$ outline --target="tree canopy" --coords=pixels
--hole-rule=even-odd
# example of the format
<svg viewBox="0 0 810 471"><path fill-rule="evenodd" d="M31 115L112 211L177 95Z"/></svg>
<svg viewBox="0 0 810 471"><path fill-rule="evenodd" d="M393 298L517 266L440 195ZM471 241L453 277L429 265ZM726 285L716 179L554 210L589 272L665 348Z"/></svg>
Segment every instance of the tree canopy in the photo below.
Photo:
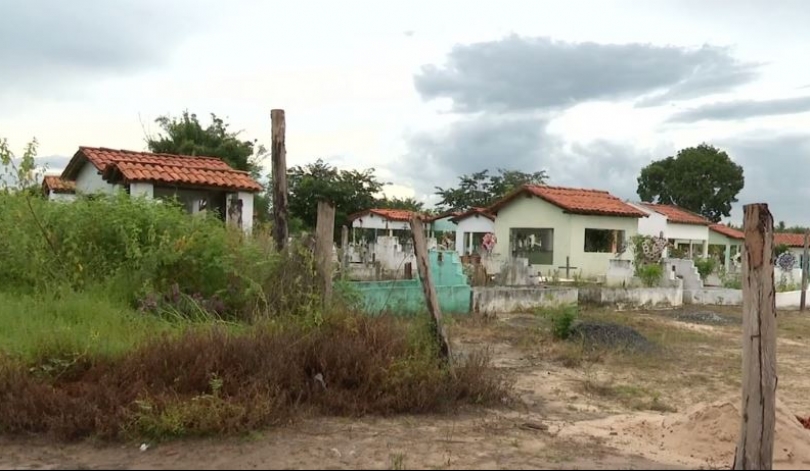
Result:
<svg viewBox="0 0 810 471"><path fill-rule="evenodd" d="M367 169L363 171L338 169L319 159L315 162L304 166L296 166L288 169L288 209L291 215L300 220L305 228L313 229L317 221L317 203L322 200L334 203L336 212L335 220L337 226L343 225L350 214L375 207L378 201L376 195L381 191L383 184L379 182L374 174L374 169Z"/></svg>
<svg viewBox="0 0 810 471"><path fill-rule="evenodd" d="M458 186L453 188L444 188L436 187L436 194L442 198L436 206L442 211L454 211L465 210L475 207L487 207L514 189L525 184L544 184L549 177L545 171L529 173L513 170L498 169L496 174L490 174L488 169L467 175L460 176Z"/></svg>
<svg viewBox="0 0 810 471"><path fill-rule="evenodd" d="M722 218L730 215L732 204L738 201L737 196L744 186L743 168L731 160L727 153L713 146L704 143L695 147L691 147L680 150L675 157L671 156L654 162L643 168L637 180L638 184L637 192L642 201L666 204L674 204L702 215L713 222L720 222Z"/></svg>
<svg viewBox="0 0 810 471"><path fill-rule="evenodd" d="M240 132L229 131L229 124L211 112L211 122L206 128L201 124L197 115L186 110L179 117L161 116L154 121L160 125L163 132L156 136L147 136L147 145L151 152L179 155L218 157L237 170L248 171L255 180L260 177L261 161L268 153L264 146L256 145L256 140L240 140ZM269 219L270 198L266 192L255 195L254 211L259 221L263 222Z"/></svg>
<svg viewBox="0 0 810 471"><path fill-rule="evenodd" d="M197 115L186 110L179 117L163 116L158 117L155 122L159 124L163 132L155 136L147 136L147 145L151 152L181 155L218 157L236 169L251 172L255 179L259 174L259 160L267 154L266 149L262 146L256 146L256 140L242 140L239 136L242 132L234 132L229 130L229 125L215 114L211 113L211 123L205 127L200 123Z"/></svg>
<svg viewBox="0 0 810 471"><path fill-rule="evenodd" d="M424 203L419 201L412 197L406 198L395 198L397 197L389 198L385 197L377 200L375 207L382 209L399 209L417 212L425 212Z"/></svg>

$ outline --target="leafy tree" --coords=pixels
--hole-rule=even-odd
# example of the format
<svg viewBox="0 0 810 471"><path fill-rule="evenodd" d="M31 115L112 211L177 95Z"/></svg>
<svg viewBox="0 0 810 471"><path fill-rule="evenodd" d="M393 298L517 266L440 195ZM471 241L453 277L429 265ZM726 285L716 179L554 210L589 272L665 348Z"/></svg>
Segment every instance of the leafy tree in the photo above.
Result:
<svg viewBox="0 0 810 471"><path fill-rule="evenodd" d="M329 201L335 204L336 214L335 219L336 227L343 225L351 214L374 207L378 201L376 195L382 190L382 183L378 181L374 174L374 168L362 171L350 170L340 170L319 159L315 162L304 166L296 166L288 169L288 189L289 193L288 208L291 216L300 220L305 229L314 229L317 221L317 203L322 200Z"/></svg>
<svg viewBox="0 0 810 471"><path fill-rule="evenodd" d="M412 197L406 198L389 198L385 197L378 200L375 205L376 208L389 209L399 209L417 212L425 212L424 203L419 201Z"/></svg>
<svg viewBox="0 0 810 471"><path fill-rule="evenodd" d="M0 193L22 192L26 192L32 195L39 195L39 184L46 169L38 167L35 160L37 154L38 142L34 139L26 145L22 156L16 157L10 148L7 139L0 137Z"/></svg>
<svg viewBox="0 0 810 471"><path fill-rule="evenodd" d="M160 116L154 121L160 125L162 132L156 136L147 136L147 145L151 152L181 155L217 157L228 163L233 168L249 172L253 178L258 180L261 168L261 161L269 154L264 146L256 144L256 140L243 140L238 136L242 133L230 131L229 126L224 120L211 113L211 123L204 127L195 114L185 110L180 117ZM269 217L269 207L270 197L266 192L255 195L254 211L260 221L265 222Z"/></svg>
<svg viewBox="0 0 810 471"><path fill-rule="evenodd" d="M475 207L487 207L511 191L525 184L543 185L549 177L545 171L529 173L513 170L507 170L498 168L498 174L493 175L486 170L467 175L460 176L458 186L454 188L444 188L436 187L436 194L442 198L437 205L440 210L445 211L465 210Z"/></svg>
<svg viewBox="0 0 810 471"><path fill-rule="evenodd" d="M710 145L704 143L697 146L680 150L675 157L671 156L654 162L642 169L637 181L638 185L637 193L643 201L677 205L702 215L714 222L720 222L722 218L730 215L732 203L738 202L737 196L744 186L743 167L734 163L726 153Z"/></svg>

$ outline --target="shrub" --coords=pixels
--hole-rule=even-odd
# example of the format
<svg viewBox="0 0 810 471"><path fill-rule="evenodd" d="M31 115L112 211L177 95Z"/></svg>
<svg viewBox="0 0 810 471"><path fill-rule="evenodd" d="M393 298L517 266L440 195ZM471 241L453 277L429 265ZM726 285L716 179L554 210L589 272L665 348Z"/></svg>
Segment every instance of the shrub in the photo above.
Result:
<svg viewBox="0 0 810 471"><path fill-rule="evenodd" d="M554 338L561 340L565 340L569 338L572 332L572 328L577 316L577 311L575 307L567 307L562 309L561 309L551 315L552 331Z"/></svg>
<svg viewBox="0 0 810 471"><path fill-rule="evenodd" d="M694 260L694 264L697 269L701 279L705 280L706 278L714 272L717 267L717 262L714 258L709 257L705 258L699 258Z"/></svg>
<svg viewBox="0 0 810 471"><path fill-rule="evenodd" d="M435 344L425 326L383 316L374 318L347 314L329 314L317 328L300 323L265 322L247 330L229 330L222 326L190 329L181 335L165 334L124 355L113 357L78 356L58 365L59 369L41 369L44 359L28 364L6 358L0 362L0 433L11 435L40 433L63 439L78 439L95 436L109 439L143 437L161 439L183 436L238 433L269 426L305 410L327 415L356 416L367 414L420 413L438 412L463 403L491 404L501 400L509 389L497 372L488 366L487 356L473 353L458 365L447 366L437 357ZM30 374L31 367L41 374Z"/></svg>
<svg viewBox="0 0 810 471"><path fill-rule="evenodd" d="M103 285L110 294L146 311L195 316L200 308L226 318L246 320L283 314L296 315L310 314L315 308L318 299L312 259L307 248L299 245L282 254L274 252L270 239L260 234L250 238L212 217L186 214L183 209L169 203L161 204L124 195L113 197L81 198L69 204L60 204L18 194L0 194L0 260L4 261L0 275L0 286L35 293L65 284L72 290L84 290Z"/></svg>
<svg viewBox="0 0 810 471"><path fill-rule="evenodd" d="M649 287L653 287L659 285L663 276L663 266L660 264L644 264L636 270L636 275L641 281L644 286Z"/></svg>

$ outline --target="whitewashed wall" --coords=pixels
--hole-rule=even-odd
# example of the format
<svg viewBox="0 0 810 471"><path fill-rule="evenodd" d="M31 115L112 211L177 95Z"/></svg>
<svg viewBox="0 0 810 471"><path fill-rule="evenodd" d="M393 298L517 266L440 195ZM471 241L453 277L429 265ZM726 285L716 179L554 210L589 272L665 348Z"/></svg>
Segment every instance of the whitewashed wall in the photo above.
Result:
<svg viewBox="0 0 810 471"><path fill-rule="evenodd" d="M640 218L638 220L638 233L642 235L657 237L664 233L666 238L667 226L667 218L663 215L650 210L644 206L630 203L632 204L632 206L642 211L648 215L648 217Z"/></svg>
<svg viewBox="0 0 810 471"><path fill-rule="evenodd" d="M495 225L493 221L485 217L475 214L457 222L455 242L456 246L456 252L462 255L465 253L465 244L468 243L468 237L464 237L466 233L494 233L495 229Z"/></svg>
<svg viewBox="0 0 810 471"><path fill-rule="evenodd" d="M700 241L708 241L709 237L709 230L708 226L698 225L684 224L668 223L665 234L668 239Z"/></svg>
<svg viewBox="0 0 810 471"><path fill-rule="evenodd" d="M112 194L122 187L119 185L112 185L105 181L103 179L97 168L89 162L83 165L76 179L76 188L77 192L88 194L101 193Z"/></svg>
<svg viewBox="0 0 810 471"><path fill-rule="evenodd" d="M51 201L64 202L70 202L74 201L76 197L75 194L67 193L55 193L50 190L48 199Z"/></svg>
<svg viewBox="0 0 810 471"><path fill-rule="evenodd" d="M352 222L352 227L355 228L388 230L410 230L410 225L408 221L392 221L373 214L369 214L353 221Z"/></svg>

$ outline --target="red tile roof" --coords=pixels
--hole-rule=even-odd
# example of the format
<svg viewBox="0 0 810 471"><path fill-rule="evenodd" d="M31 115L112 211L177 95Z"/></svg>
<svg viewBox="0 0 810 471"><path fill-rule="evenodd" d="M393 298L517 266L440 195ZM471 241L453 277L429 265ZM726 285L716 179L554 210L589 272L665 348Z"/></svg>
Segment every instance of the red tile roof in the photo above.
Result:
<svg viewBox="0 0 810 471"><path fill-rule="evenodd" d="M47 192L48 191L55 193L63 193L70 194L75 193L76 187L74 181L64 180L59 176L52 175L44 176L43 183L43 190Z"/></svg>
<svg viewBox="0 0 810 471"><path fill-rule="evenodd" d="M514 199L522 194L536 196L572 214L609 216L638 218L648 216L644 212L624 202L620 199L603 190L584 189L548 186L530 185L524 185L509 194L488 208L489 212L495 214Z"/></svg>
<svg viewBox="0 0 810 471"><path fill-rule="evenodd" d="M640 203L649 209L665 216L669 222L679 224L702 225L709 226L712 222L700 215L675 205L644 203Z"/></svg>
<svg viewBox="0 0 810 471"><path fill-rule="evenodd" d="M798 233L774 233L774 245L787 245L791 247L804 247L804 234Z"/></svg>
<svg viewBox="0 0 810 471"><path fill-rule="evenodd" d="M370 214L376 215L376 216L393 221L409 222L414 214L419 214L422 220L427 220L426 216L409 210L391 209L370 209L350 215L348 219L351 221L358 219Z"/></svg>
<svg viewBox="0 0 810 471"><path fill-rule="evenodd" d="M452 222L456 223L471 216L476 215L484 217L494 222L495 218L487 209L483 208L472 208L467 211L458 214L451 218Z"/></svg>
<svg viewBox="0 0 810 471"><path fill-rule="evenodd" d="M247 172L235 170L219 158L199 156L188 156L117 150L102 148L80 147L62 174L64 179L75 179L82 164L86 161L94 165L107 181L146 182L202 187L212 187L240 191L259 191L263 188Z"/></svg>
<svg viewBox="0 0 810 471"><path fill-rule="evenodd" d="M428 222L432 222L449 217L454 217L462 214L462 211L454 211L446 211L442 213L427 217L425 220Z"/></svg>
<svg viewBox="0 0 810 471"><path fill-rule="evenodd" d="M732 239L744 240L744 233L738 230L727 226L722 224L713 224L709 226L710 230L718 233Z"/></svg>

